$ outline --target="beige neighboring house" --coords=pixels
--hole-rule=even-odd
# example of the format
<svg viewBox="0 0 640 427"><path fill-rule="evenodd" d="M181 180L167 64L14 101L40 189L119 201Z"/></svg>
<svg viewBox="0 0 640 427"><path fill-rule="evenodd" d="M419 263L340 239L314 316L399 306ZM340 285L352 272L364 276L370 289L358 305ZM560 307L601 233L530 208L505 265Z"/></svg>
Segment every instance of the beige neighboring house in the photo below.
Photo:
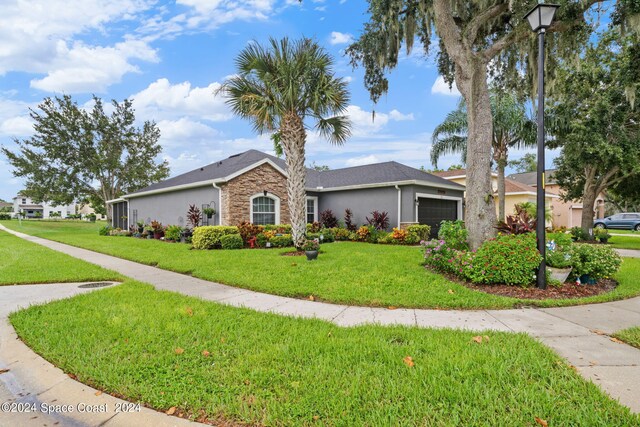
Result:
<svg viewBox="0 0 640 427"><path fill-rule="evenodd" d="M505 213L508 215L515 213L515 206L525 202L536 203L537 190L534 186L528 185L509 178L505 178ZM466 169L458 169L449 171L437 172L433 172L433 174L462 185L466 185ZM548 209L553 209L554 204L561 199L557 194L548 191L545 198L546 200L545 204ZM497 173L492 171L492 185L494 193L494 199L497 213L499 200L497 192ZM549 223L546 225L550 226L553 224Z"/></svg>
<svg viewBox="0 0 640 427"><path fill-rule="evenodd" d="M553 199L552 207L553 211L553 227L565 227L570 228L581 225L583 205L581 200L564 202L560 196L563 192L555 180L554 174L556 170L549 170L545 171L545 188L546 192L559 196ZM508 178L526 185L531 186L535 189L536 185L536 172L522 173L509 175ZM594 219L604 217L605 208L604 201L604 194L600 193L597 198L593 207Z"/></svg>
<svg viewBox="0 0 640 427"><path fill-rule="evenodd" d="M92 208L90 204L78 204L76 207L76 211L77 213L82 215L83 219L84 218L88 215L94 213L95 215L95 210ZM106 215L98 214L96 214L96 219L101 220L106 220Z"/></svg>

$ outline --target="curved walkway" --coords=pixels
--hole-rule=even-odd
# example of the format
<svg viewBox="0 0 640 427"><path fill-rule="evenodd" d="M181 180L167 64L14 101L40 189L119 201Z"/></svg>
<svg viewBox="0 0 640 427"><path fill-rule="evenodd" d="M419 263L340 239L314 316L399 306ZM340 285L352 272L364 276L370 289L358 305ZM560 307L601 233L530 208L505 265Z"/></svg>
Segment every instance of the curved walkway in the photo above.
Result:
<svg viewBox="0 0 640 427"><path fill-rule="evenodd" d="M441 328L445 327L475 330L493 330L528 333L553 349L575 366L582 375L598 384L613 397L636 412L640 411L640 350L611 340L607 335L632 326L640 326L640 297L622 301L582 306L542 309L484 310L466 311L458 310L390 309L347 306L288 298L236 288L207 281L80 248L16 232L0 226L4 230L22 238L118 272L133 279L152 284L157 288L234 306L239 306L284 315L321 318L341 326L350 326L371 323Z"/></svg>

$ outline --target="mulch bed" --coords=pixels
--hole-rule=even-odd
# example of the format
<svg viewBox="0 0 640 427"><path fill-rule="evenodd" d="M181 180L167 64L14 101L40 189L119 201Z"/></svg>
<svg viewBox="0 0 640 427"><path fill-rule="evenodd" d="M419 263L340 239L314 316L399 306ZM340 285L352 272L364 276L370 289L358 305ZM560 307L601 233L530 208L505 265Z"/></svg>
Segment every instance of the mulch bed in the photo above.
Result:
<svg viewBox="0 0 640 427"><path fill-rule="evenodd" d="M566 282L560 286L554 286L548 285L546 290L540 289L533 285L527 288L518 286L504 285L479 285L461 280L456 276L451 274L443 274L449 280L473 290L501 296L523 299L539 300L548 299L575 299L593 296L609 292L613 290L618 286L618 282L612 279L601 279L594 285L577 285L573 282ZM439 274L443 273L426 267L429 270Z"/></svg>
<svg viewBox="0 0 640 427"><path fill-rule="evenodd" d="M617 287L618 282L611 279L601 279L594 285L577 285L572 282L567 282L559 286L548 286L547 289L539 289L534 286L527 288L517 286L501 285L479 285L464 283L463 285L471 289L497 295L522 299L532 299L536 300L549 299L570 299L588 297L610 292Z"/></svg>
<svg viewBox="0 0 640 427"><path fill-rule="evenodd" d="M285 252L280 255L284 256L300 256L305 255L305 252L303 251L293 251L289 252Z"/></svg>

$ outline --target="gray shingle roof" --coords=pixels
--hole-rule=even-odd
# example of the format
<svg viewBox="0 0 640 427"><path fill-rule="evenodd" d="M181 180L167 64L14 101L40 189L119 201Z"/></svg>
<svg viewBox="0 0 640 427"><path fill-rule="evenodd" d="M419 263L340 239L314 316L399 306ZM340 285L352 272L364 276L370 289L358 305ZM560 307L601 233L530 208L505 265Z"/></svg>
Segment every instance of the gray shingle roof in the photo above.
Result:
<svg viewBox="0 0 640 427"><path fill-rule="evenodd" d="M324 171L317 171L313 169L307 169L307 188L315 188L319 187L328 188L412 180L424 181L435 185L459 187L462 191L464 187L447 180L405 165L392 161L388 162ZM256 150L249 150L225 159L163 181L154 184L131 194L163 189L205 181L209 181L224 178L264 159L268 158L284 170L286 170L286 164L284 160Z"/></svg>
<svg viewBox="0 0 640 427"><path fill-rule="evenodd" d="M535 187L537 184L537 172L529 172L525 173L520 173L509 175L508 178L527 185ZM545 180L547 184L555 184L555 169L545 170Z"/></svg>

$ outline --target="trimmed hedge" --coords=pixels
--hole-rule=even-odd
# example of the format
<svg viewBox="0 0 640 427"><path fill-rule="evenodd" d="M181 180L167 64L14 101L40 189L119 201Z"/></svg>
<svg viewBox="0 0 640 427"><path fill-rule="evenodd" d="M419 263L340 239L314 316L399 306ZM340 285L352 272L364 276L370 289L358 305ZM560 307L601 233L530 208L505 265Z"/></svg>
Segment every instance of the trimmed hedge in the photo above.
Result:
<svg viewBox="0 0 640 427"><path fill-rule="evenodd" d="M222 249L243 249L244 243L242 237L238 234L228 234L220 237L220 241Z"/></svg>
<svg viewBox="0 0 640 427"><path fill-rule="evenodd" d="M239 230L237 226L202 226L200 227L196 227L193 232L192 244L195 249L212 249L217 247L221 247L221 237L228 235L240 235Z"/></svg>

